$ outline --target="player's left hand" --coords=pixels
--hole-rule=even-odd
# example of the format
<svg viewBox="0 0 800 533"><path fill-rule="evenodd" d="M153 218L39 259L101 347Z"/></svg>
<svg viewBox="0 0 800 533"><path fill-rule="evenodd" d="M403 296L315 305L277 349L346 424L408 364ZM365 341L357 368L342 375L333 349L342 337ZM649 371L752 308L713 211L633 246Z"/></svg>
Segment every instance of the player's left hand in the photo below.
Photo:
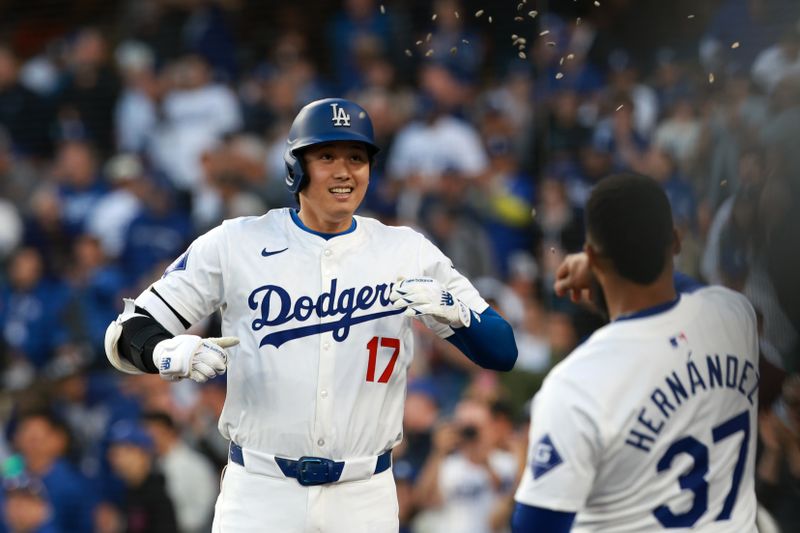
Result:
<svg viewBox="0 0 800 533"><path fill-rule="evenodd" d="M228 355L226 349L240 343L237 337L201 338L195 335L179 335L160 342L155 346L153 353L153 360L162 378L169 381L174 381L186 378L202 383L226 372L227 368Z"/></svg>
<svg viewBox="0 0 800 533"><path fill-rule="evenodd" d="M396 309L405 309L403 315L413 317L430 316L440 322L451 326L462 327L469 327L471 320L471 311L466 305L443 288L437 280L427 277L407 279L399 279L394 285L389 297Z"/></svg>

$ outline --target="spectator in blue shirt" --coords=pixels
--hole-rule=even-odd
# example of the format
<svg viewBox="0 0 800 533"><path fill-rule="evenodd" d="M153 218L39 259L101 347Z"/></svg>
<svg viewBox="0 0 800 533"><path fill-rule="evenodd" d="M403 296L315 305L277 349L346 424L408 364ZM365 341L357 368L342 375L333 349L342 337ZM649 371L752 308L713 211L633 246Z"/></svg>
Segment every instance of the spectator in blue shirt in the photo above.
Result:
<svg viewBox="0 0 800 533"><path fill-rule="evenodd" d="M65 457L69 444L68 430L64 424L47 411L27 413L21 416L14 432L14 444L24 459L26 470L32 475L41 479L50 497L56 525L64 532L85 532L92 531L93 511L96 504L96 496L92 487L87 480Z"/></svg>
<svg viewBox="0 0 800 533"><path fill-rule="evenodd" d="M83 141L66 141L59 146L54 173L55 177L58 183L58 195L61 206L62 224L70 234L75 235L83 231L86 222L97 203L108 190L98 171L96 156L91 146Z"/></svg>
<svg viewBox="0 0 800 533"><path fill-rule="evenodd" d="M30 248L23 248L14 255L8 269L8 285L0 288L0 332L12 363L30 364L37 368L43 367L59 347L67 342L68 336L63 315L68 299L68 291L62 283L44 278L42 258L37 250Z"/></svg>

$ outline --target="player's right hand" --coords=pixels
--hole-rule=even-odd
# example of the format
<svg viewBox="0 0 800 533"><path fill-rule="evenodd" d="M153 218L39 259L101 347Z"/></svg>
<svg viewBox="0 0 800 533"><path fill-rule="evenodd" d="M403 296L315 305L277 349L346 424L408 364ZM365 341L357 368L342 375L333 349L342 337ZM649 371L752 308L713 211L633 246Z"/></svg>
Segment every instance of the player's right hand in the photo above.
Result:
<svg viewBox="0 0 800 533"><path fill-rule="evenodd" d="M573 302L577 303L584 299L589 299L592 282L592 275L587 254L584 252L571 254L566 257L556 271L556 280L554 284L554 290L557 296L562 297L569 293L570 297Z"/></svg>
<svg viewBox="0 0 800 533"><path fill-rule="evenodd" d="M172 381L188 378L201 383L226 372L228 355L225 349L237 345L240 339L234 337L208 338L204 339L195 335L180 335L160 342L153 349L153 360L162 378Z"/></svg>

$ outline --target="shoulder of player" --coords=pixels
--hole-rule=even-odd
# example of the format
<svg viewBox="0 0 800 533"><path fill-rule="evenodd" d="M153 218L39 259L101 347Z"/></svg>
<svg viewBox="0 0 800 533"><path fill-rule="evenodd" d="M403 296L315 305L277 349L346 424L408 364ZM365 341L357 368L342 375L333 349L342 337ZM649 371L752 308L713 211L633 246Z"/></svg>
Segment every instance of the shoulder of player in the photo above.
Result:
<svg viewBox="0 0 800 533"><path fill-rule="evenodd" d="M616 337L609 325L599 329L588 339L576 348L553 368L546 377L543 388L558 389L566 389L584 396L593 396L608 388L615 374L615 369L625 368L630 365L629 359L635 351L627 347L635 342L624 337Z"/></svg>
<svg viewBox="0 0 800 533"><path fill-rule="evenodd" d="M220 225L207 233L211 234L217 231L219 238L239 242L243 236L248 234L267 235L274 237L281 236L281 240L285 234L284 230L287 223L291 221L290 214L290 208L280 208L270 210L263 215L253 216L244 216L224 220Z"/></svg>
<svg viewBox="0 0 800 533"><path fill-rule="evenodd" d="M425 237L422 234L411 228L406 226L393 226L387 225L380 221L374 218L355 215L354 217L359 227L369 233L379 234L382 237L388 237L400 240L413 240Z"/></svg>
<svg viewBox="0 0 800 533"><path fill-rule="evenodd" d="M719 285L714 285L701 288L691 293L682 295L683 298L697 301L699 305L712 305L723 313L735 313L740 316L745 316L751 320L755 320L755 312L752 305L746 296L741 293Z"/></svg>

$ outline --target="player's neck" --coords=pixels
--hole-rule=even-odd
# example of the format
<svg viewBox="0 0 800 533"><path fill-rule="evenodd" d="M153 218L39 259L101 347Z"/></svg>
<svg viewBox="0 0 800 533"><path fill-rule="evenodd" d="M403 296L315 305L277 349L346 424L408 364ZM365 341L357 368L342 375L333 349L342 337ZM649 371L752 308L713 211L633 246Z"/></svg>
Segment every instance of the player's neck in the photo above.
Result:
<svg viewBox="0 0 800 533"><path fill-rule="evenodd" d="M654 283L645 286L634 283L616 276L610 276L602 283L610 320L613 320L664 304L675 300L676 296L672 273L672 269L667 270Z"/></svg>
<svg viewBox="0 0 800 533"><path fill-rule="evenodd" d="M353 223L353 219L352 215L340 217L324 217L307 207L301 209L297 212L297 216L306 228L315 232L326 234L335 234L342 233L350 229Z"/></svg>

